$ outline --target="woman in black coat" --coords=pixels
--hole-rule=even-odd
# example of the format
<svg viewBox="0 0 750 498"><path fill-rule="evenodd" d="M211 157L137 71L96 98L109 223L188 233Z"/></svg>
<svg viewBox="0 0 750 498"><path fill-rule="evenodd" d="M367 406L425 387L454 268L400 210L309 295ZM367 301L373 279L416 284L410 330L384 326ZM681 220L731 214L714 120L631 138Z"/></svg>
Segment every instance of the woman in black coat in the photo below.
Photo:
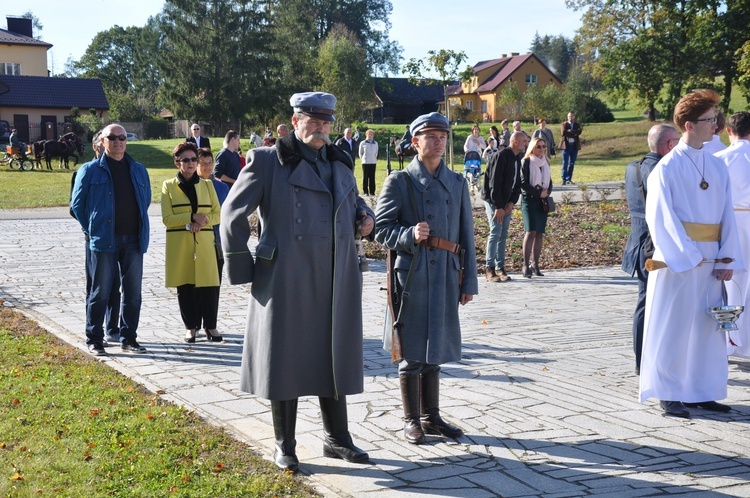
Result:
<svg viewBox="0 0 750 498"><path fill-rule="evenodd" d="M551 193L552 187L550 168L546 153L547 144L543 137L536 137L531 140L522 163L521 187L523 191L521 205L525 233L523 243L523 276L530 279L533 275L542 276L539 265L548 215L547 210L547 199Z"/></svg>

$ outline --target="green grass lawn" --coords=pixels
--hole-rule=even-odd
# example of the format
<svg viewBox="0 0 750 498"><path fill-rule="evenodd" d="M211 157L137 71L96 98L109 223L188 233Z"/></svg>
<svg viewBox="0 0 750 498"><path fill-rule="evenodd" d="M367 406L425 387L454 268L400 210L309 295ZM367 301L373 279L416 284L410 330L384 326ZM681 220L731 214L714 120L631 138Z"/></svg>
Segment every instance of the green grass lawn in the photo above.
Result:
<svg viewBox="0 0 750 498"><path fill-rule="evenodd" d="M308 497L317 496L302 480L278 469L222 430L201 420L195 414L161 399L107 365L58 340L19 313L0 306L0 458L3 463L0 478L0 497L58 496L71 497L91 496L267 497L272 496Z"/></svg>
<svg viewBox="0 0 750 498"><path fill-rule="evenodd" d="M651 124L641 119L632 111L618 111L616 122L584 125L582 136L582 147L575 168L574 180L578 183L586 183L604 181L623 181L626 163L640 158L647 152L646 135ZM0 209L63 206L68 204L70 188L71 171L58 169L57 163L53 161L53 170L35 170L28 172L12 170L6 165L0 166ZM154 202L159 202L162 182L177 173L171 158L171 151L180 139L129 141L127 151L132 157L146 166L150 175ZM391 134L401 137L404 130L404 124L372 125L381 148L376 174L377 192L385 179L387 168L385 149ZM463 172L463 144L471 129L471 123L454 126L454 170ZM559 153L552 161L553 181L558 182L563 157ZM361 162L357 161L355 174L360 189L362 182ZM537 128L531 122L524 122L521 127L530 134ZM555 140L559 142L559 124L550 124ZM481 134L487 138L491 122L480 126ZM398 170L398 159L392 153L391 167ZM85 160L91 160L92 152L88 144ZM247 150L249 144L247 139L242 139L242 150Z"/></svg>

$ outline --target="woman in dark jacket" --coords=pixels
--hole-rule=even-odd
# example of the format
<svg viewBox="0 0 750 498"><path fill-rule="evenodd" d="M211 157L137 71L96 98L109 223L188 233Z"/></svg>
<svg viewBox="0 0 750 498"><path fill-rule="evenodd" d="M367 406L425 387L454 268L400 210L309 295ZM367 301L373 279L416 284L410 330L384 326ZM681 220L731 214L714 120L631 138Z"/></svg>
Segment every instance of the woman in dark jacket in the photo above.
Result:
<svg viewBox="0 0 750 498"><path fill-rule="evenodd" d="M530 279L533 275L542 276L539 265L548 215L547 210L547 199L552 189L552 184L549 164L546 153L547 146L543 137L537 137L532 139L522 162L522 172L521 187L523 191L521 206L525 233L523 243L523 276Z"/></svg>

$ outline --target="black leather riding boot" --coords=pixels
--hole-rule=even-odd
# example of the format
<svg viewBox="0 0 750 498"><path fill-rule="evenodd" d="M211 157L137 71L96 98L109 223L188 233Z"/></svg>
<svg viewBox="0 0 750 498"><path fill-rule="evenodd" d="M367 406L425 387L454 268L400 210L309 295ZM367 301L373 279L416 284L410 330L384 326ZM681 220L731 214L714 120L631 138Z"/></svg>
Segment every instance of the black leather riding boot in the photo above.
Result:
<svg viewBox="0 0 750 498"><path fill-rule="evenodd" d="M346 396L340 396L338 400L334 398L323 397L319 397L320 405L325 436L324 447L324 456L334 458L340 458L352 463L364 463L369 461L369 455L365 452L354 445L350 434L348 430L348 420L346 400Z"/></svg>
<svg viewBox="0 0 750 498"><path fill-rule="evenodd" d="M439 370L421 375L422 385L422 398L421 425L426 434L441 435L452 438L457 438L463 435L463 431L459 428L448 423L441 418L439 411Z"/></svg>
<svg viewBox="0 0 750 498"><path fill-rule="evenodd" d="M271 406L276 446L274 454L274 460L276 465L283 470L294 472L299 471L299 462L295 452L296 448L296 443L295 434L298 400L296 399L283 401L271 400Z"/></svg>
<svg viewBox="0 0 750 498"><path fill-rule="evenodd" d="M417 375L401 375L399 376L404 413L404 436L407 442L414 444L423 444L426 440L425 434L420 423L419 415L420 401L420 381L418 373Z"/></svg>

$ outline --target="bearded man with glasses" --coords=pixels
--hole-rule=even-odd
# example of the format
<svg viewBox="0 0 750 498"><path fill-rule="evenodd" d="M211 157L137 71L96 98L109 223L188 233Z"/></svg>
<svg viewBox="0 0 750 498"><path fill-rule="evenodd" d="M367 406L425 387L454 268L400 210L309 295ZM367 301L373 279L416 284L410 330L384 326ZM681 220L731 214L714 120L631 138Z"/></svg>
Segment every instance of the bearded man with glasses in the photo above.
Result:
<svg viewBox="0 0 750 498"><path fill-rule="evenodd" d="M91 281L91 290L86 302L86 342L89 352L97 356L106 355L103 345L103 322L112 286L121 281L122 295L120 333L122 351L129 353L145 353L146 349L136 342L141 303L141 291L143 271L143 256L149 245L149 228L148 208L151 202L151 189L149 177L145 167L126 154L127 138L126 130L118 124L109 124L102 132L104 152L100 157L85 164L78 170L71 198L71 210L89 240L89 269Z"/></svg>

